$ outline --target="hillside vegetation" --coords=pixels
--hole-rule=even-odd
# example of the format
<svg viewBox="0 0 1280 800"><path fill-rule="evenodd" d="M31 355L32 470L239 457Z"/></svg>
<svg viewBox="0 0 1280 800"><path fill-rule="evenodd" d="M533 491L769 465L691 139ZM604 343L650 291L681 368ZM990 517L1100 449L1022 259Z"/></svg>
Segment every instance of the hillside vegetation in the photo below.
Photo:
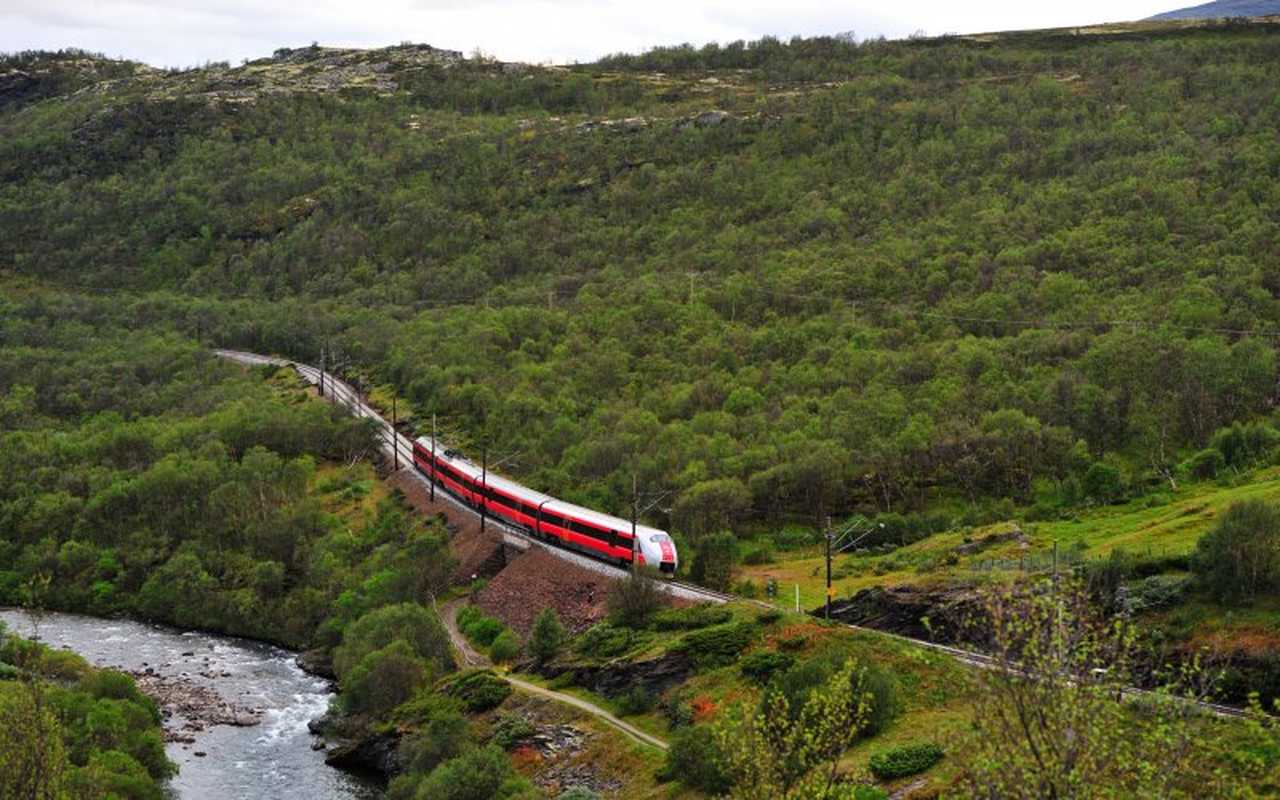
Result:
<svg viewBox="0 0 1280 800"><path fill-rule="evenodd" d="M169 72L78 52L13 54L0 63L0 604L27 600L97 614L126 614L313 648L310 664L330 664L342 691L328 733L381 742L402 758L392 797L676 796L882 798L891 790L1010 796L1257 796L1276 786L1275 727L1189 715L1184 701L1151 694L1134 706L1114 702L1131 682L1201 698L1224 682L1232 700L1280 696L1274 606L1280 587L1280 513L1275 512L1280 332L1280 25L1227 23L1123 26L894 42L836 38L668 48L557 68L504 64L413 44L371 51L305 47L246 63ZM434 415L456 446L513 456L503 468L536 488L622 514L640 486L651 522L673 530L693 579L755 593L766 578L801 584L810 607L823 589L815 535L832 515L874 531L859 551L836 559L840 593L905 584L992 585L984 642L1005 660L984 673L907 644L750 606L661 610L641 577L599 599L598 624L573 637L550 615L524 636L475 608L459 616L464 634L496 661L600 701L673 744L665 763L606 734L575 740L593 781L541 768L565 717L536 707L493 671L459 671L435 599L461 602L444 525L417 518L370 468L371 429L314 400L287 370L242 370L212 358L211 345L278 353L337 369L424 430ZM1193 645L1238 644L1221 676L1196 671ZM1055 540L1079 581L1034 582ZM1030 701L1042 713L1031 730L998 726ZM1071 740L1074 749L1038 759L1038 743Z"/></svg>
<svg viewBox="0 0 1280 800"><path fill-rule="evenodd" d="M644 486L679 492L670 526L694 535L762 514L914 509L938 497L1030 499L1039 479L1066 493L1095 461L1113 461L1135 483L1151 480L1226 424L1269 412L1276 398L1275 332L1280 328L1275 130L1280 42L1273 27L1224 24L1162 33L1053 33L899 42L795 41L668 49L560 70L441 58L438 51L290 51L241 67L133 74L41 100L18 98L0 116L0 260L13 275L70 290L149 296L141 326L162 318L201 340L317 358L324 341L371 378L395 383L421 416L435 411L476 440L523 453L516 471L540 487L621 512L636 473ZM66 70L64 55L11 57L39 85Z"/></svg>

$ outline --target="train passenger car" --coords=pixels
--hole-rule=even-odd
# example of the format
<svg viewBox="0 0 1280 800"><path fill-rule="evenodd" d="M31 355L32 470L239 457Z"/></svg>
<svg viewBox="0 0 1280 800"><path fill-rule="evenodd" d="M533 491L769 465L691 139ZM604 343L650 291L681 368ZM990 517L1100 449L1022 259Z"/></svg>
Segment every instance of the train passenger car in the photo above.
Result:
<svg viewBox="0 0 1280 800"><path fill-rule="evenodd" d="M422 437L414 441L414 464L420 472L472 507L485 509L485 513L522 529L537 538L624 565L630 565L633 561L658 568L662 573L673 574L678 564L676 549L669 535L663 531L643 525L636 525L634 540L630 521L562 501L483 470L454 451L445 449L437 442L434 454L430 437Z"/></svg>

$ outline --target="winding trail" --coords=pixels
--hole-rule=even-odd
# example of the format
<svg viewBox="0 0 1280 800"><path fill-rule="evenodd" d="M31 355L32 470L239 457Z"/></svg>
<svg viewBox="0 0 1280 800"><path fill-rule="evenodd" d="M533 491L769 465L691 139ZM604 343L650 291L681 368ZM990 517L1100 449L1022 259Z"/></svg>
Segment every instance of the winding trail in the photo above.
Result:
<svg viewBox="0 0 1280 800"><path fill-rule="evenodd" d="M551 690L505 673L502 677L521 691L543 697L575 708L591 715L642 743L666 751L669 747L668 743L649 734L622 720L599 706L577 697ZM450 638L464 665L470 667L488 667L492 664L488 658L474 649L458 628L456 618L463 600L453 600L443 605L439 611Z"/></svg>

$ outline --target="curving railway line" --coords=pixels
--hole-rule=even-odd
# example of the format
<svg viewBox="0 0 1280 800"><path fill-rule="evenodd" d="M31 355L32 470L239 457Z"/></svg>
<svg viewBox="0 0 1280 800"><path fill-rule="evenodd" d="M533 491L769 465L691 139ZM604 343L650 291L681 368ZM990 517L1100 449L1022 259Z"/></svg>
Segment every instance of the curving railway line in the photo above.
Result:
<svg viewBox="0 0 1280 800"><path fill-rule="evenodd" d="M391 458L394 447L404 465L413 465L413 440L395 431L391 424L363 400L355 388L325 372L326 399L344 405L352 414L373 420L377 426L384 453ZM541 547L558 557L600 573L621 578L628 574L628 570L541 541L491 515L486 515L486 524L501 530L505 543L518 548ZM1002 668L995 658L978 652L842 622L848 628L888 637L950 656L965 664L982 669ZM321 372L318 368L291 360L235 350L217 349L213 353L219 357L250 366L274 365L292 367L305 380L313 385L320 384ZM748 601L733 595L674 580L659 581L664 591L674 596L695 601L722 603L733 601L753 602L764 607L773 607L760 601ZM1186 706L1218 716L1243 718L1249 715L1247 711L1229 706L1187 699ZM437 483L438 495L462 513L480 516L478 511ZM1134 699L1157 696L1153 691L1129 687L1124 695ZM415 479L427 485L427 479L417 469L409 469Z"/></svg>

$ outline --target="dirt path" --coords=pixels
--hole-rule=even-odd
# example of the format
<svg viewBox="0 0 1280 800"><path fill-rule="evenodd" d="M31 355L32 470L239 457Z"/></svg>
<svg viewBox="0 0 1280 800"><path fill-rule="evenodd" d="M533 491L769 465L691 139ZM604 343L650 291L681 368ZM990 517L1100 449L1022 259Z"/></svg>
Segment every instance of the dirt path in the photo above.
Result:
<svg viewBox="0 0 1280 800"><path fill-rule="evenodd" d="M594 716L638 741L665 751L669 746L666 742L641 730L594 704L574 696L550 690L505 673L504 678L520 691L540 696L571 706ZM487 657L474 649L457 627L456 617L463 600L454 600L443 605L439 611L454 647L465 667L487 667L492 665Z"/></svg>

